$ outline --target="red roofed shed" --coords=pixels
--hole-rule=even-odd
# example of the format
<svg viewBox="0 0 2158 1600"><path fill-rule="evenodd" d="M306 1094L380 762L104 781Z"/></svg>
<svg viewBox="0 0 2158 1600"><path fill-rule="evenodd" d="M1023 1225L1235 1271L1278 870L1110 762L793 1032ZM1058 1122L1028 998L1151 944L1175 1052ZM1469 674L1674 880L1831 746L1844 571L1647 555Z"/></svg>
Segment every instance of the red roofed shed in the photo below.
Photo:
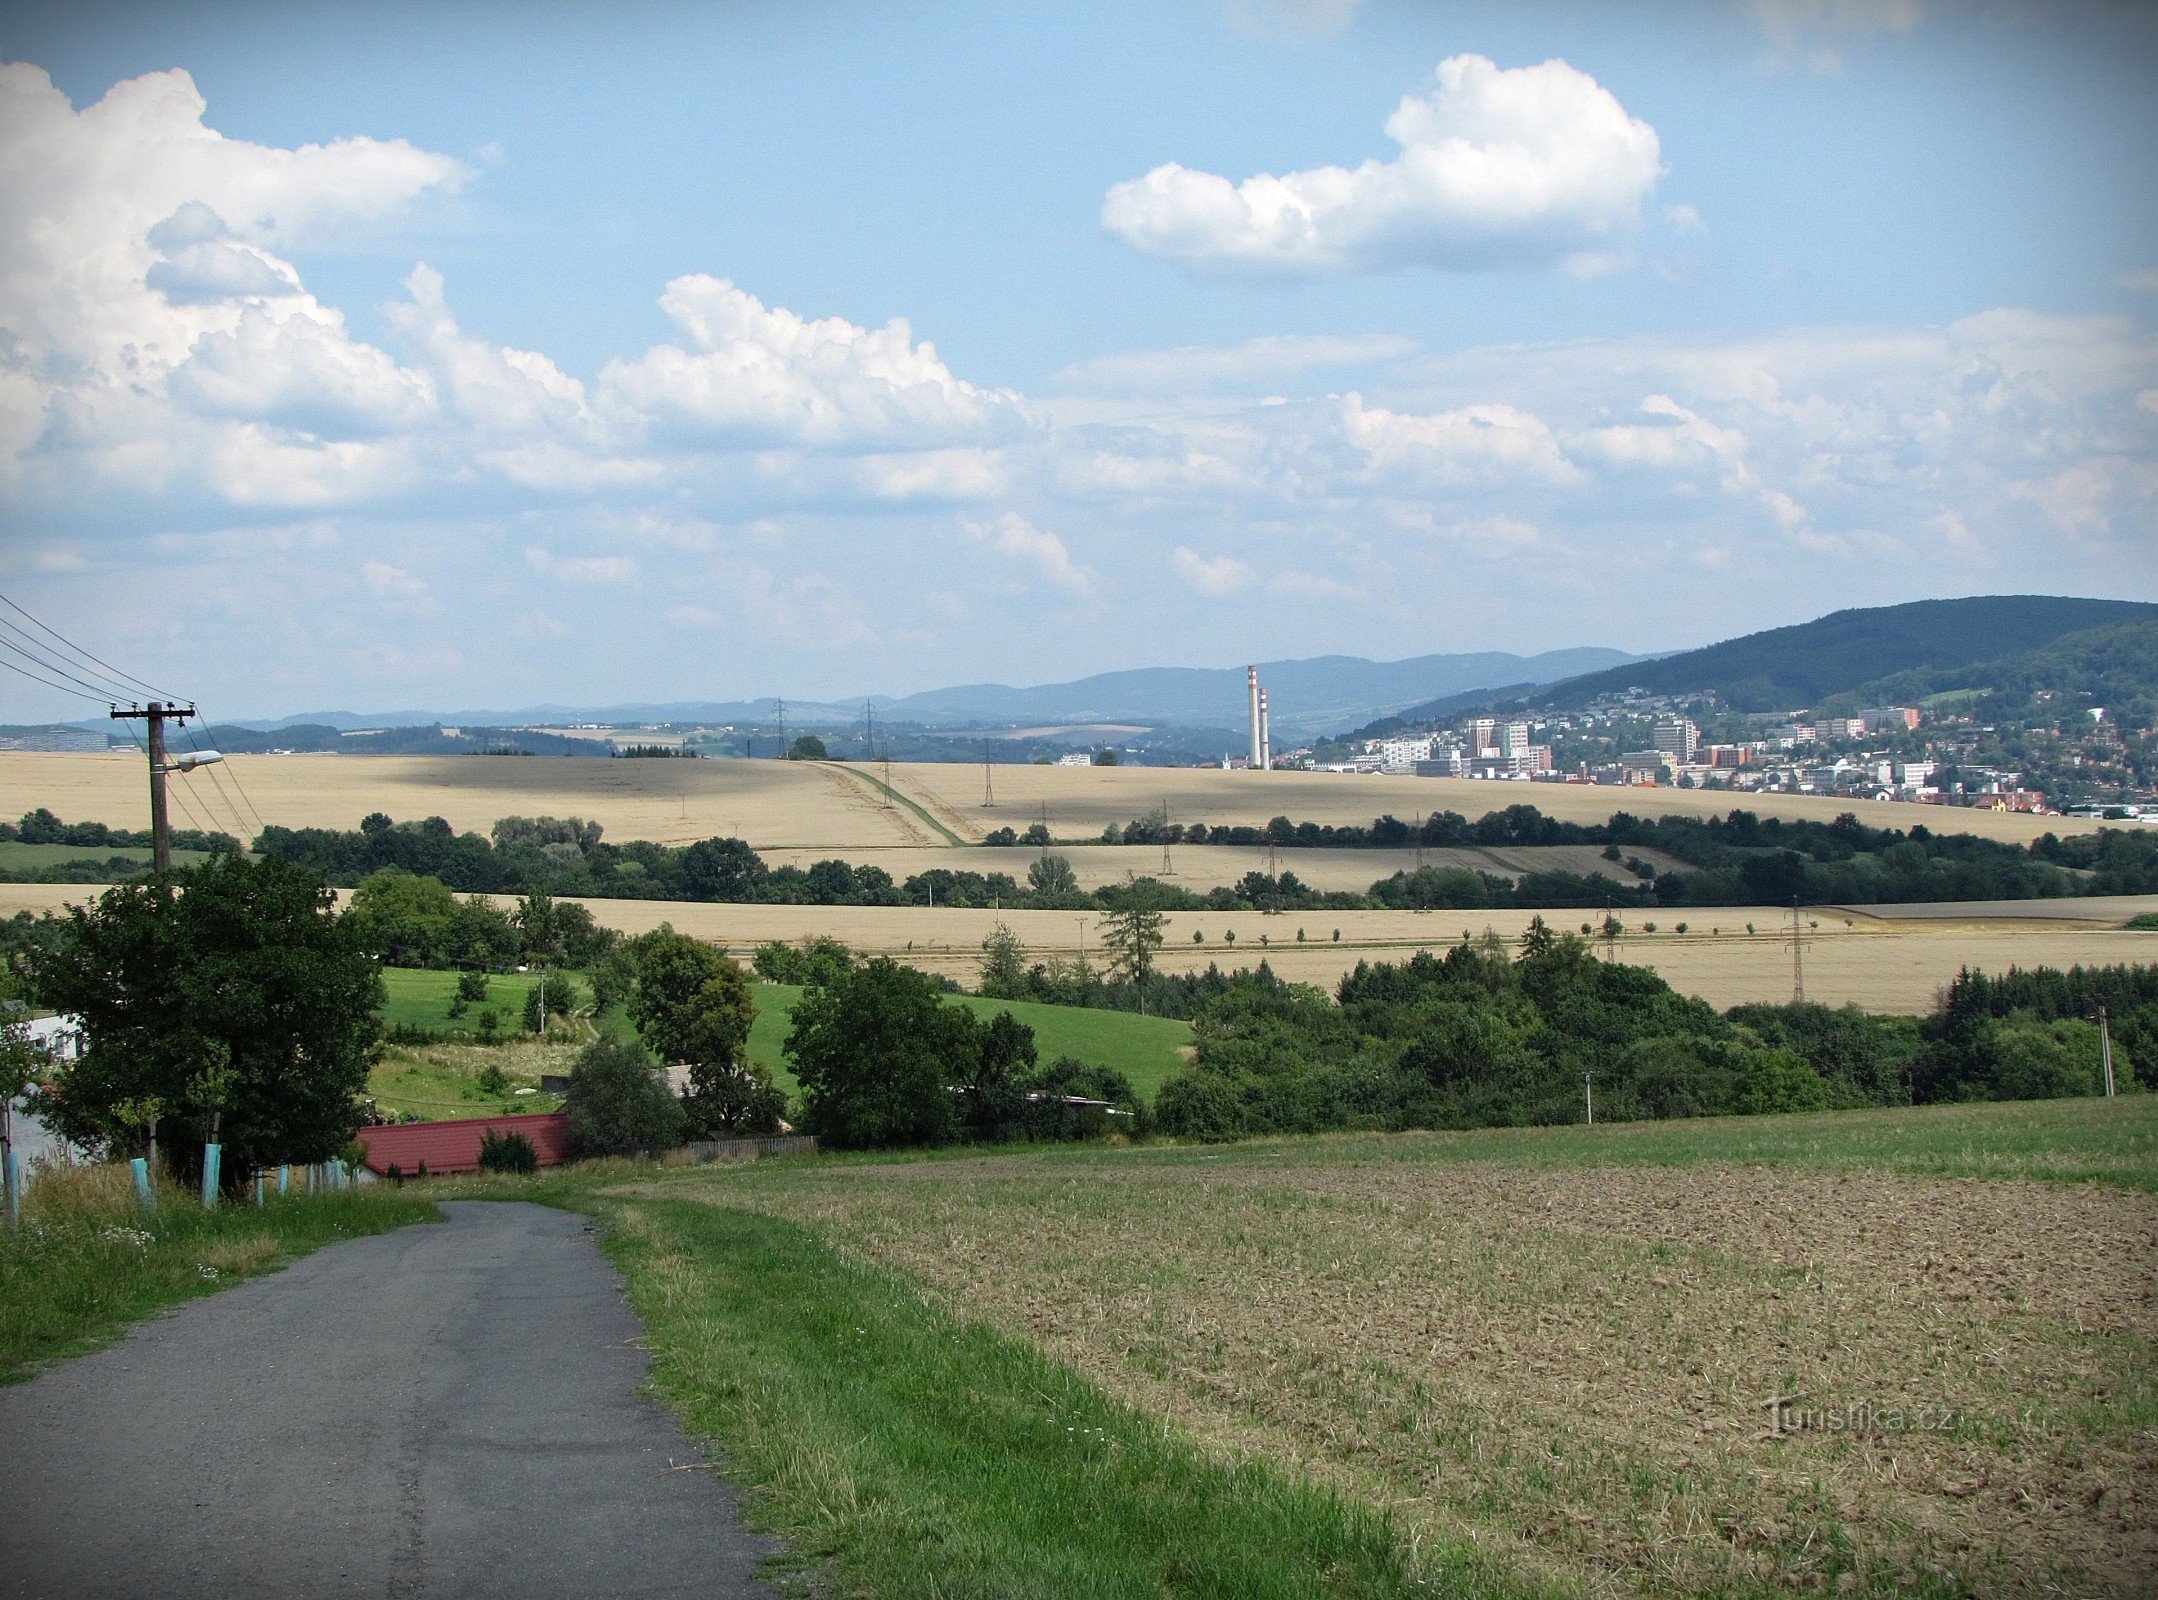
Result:
<svg viewBox="0 0 2158 1600"><path fill-rule="evenodd" d="M355 1137L366 1149L366 1168L381 1176L393 1162L407 1176L415 1175L423 1161L430 1176L477 1172L481 1138L487 1132L520 1133L533 1144L540 1166L559 1165L569 1159L569 1120L566 1113L559 1112L470 1119L361 1127Z"/></svg>

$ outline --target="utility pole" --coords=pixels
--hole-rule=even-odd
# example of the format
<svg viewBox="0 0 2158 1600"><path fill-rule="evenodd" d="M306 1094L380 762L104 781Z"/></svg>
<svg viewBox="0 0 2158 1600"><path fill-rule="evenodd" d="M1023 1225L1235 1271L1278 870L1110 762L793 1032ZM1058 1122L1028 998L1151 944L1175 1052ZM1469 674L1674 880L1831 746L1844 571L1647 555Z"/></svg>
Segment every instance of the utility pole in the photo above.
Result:
<svg viewBox="0 0 2158 1600"><path fill-rule="evenodd" d="M2109 1013L2106 1005L2101 1003L2098 1010L2098 1019L2101 1031L2101 1058L2103 1078L2103 1090L2106 1097L2114 1097L2116 1090L2110 1035Z"/></svg>
<svg viewBox="0 0 2158 1600"><path fill-rule="evenodd" d="M789 750L785 737L784 704L783 698L775 698L775 703L777 710L777 720L779 755L783 759Z"/></svg>
<svg viewBox="0 0 2158 1600"><path fill-rule="evenodd" d="M1170 810L1166 801L1163 806L1163 826L1161 876L1166 877L1175 875L1172 862L1170 838L1168 830Z"/></svg>
<svg viewBox="0 0 2158 1600"><path fill-rule="evenodd" d="M1586 1121L1588 1126L1593 1126L1593 1071L1584 1071L1583 1075L1584 1079L1586 1106Z"/></svg>
<svg viewBox="0 0 2158 1600"><path fill-rule="evenodd" d="M1798 898L1794 897L1792 915L1793 993L1793 1004L1802 1004L1805 999L1802 950L1803 944L1800 916L1800 906Z"/></svg>
<svg viewBox="0 0 2158 1600"><path fill-rule="evenodd" d="M111 719L146 721L154 869L159 876L169 874L172 866L166 783L168 772L188 772L199 766L223 760L215 751L192 752L171 763L167 759L165 731L166 720L179 724L198 715L193 703L183 707L154 700L142 705L111 709Z"/></svg>

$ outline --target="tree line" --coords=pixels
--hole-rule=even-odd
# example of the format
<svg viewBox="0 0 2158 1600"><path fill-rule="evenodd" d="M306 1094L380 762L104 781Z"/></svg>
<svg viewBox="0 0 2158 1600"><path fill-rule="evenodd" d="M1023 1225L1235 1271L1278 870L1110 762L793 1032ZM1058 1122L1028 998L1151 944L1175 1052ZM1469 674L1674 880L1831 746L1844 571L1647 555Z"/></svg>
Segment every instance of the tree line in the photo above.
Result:
<svg viewBox="0 0 2158 1600"><path fill-rule="evenodd" d="M1591 1090L1598 1119L1631 1120L2093 1094L2099 1089L2099 1032L2080 1008L2096 992L2123 996L2115 1072L2126 1089L2158 1039L2158 969L2115 969L2106 974L2035 972L1994 980L1966 972L1928 1018L1883 1017L1807 1004L1741 1006L1724 1013L1675 991L1651 970L1597 960L1588 942L1535 922L1515 949L1489 934L1400 964L1359 964L1334 993L1282 982L1265 968L1236 975L1194 1015L1196 1064L1163 1086L1154 1111L1164 1133L1205 1140L1349 1129L1461 1128L1582 1122ZM2128 995L2142 996L2129 1021Z"/></svg>

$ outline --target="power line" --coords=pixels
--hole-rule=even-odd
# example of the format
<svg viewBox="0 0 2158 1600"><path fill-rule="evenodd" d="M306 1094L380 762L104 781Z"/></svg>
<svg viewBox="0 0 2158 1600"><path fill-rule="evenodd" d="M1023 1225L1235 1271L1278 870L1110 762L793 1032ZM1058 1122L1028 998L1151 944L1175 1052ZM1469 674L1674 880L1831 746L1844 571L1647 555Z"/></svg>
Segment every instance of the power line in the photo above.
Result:
<svg viewBox="0 0 2158 1600"><path fill-rule="evenodd" d="M253 818L252 835L259 835L265 826L261 815L246 793L236 768L228 767L233 786ZM194 728L182 722L181 730L193 750L199 754L204 752L205 747L198 738ZM227 802L241 826L243 835L249 833L247 819L227 796ZM224 784L217 765L210 765L208 769L214 783L223 795Z"/></svg>
<svg viewBox="0 0 2158 1600"><path fill-rule="evenodd" d="M0 601L71 652L99 668L119 681L130 684L161 699L174 700L181 698L112 667L94 654L74 644L41 621L4 594L0 594Z"/></svg>
<svg viewBox="0 0 2158 1600"><path fill-rule="evenodd" d="M16 665L0 657L0 667L15 672L20 676L76 698L89 700L99 704L110 704L110 697L106 695L89 695L78 689L50 680Z"/></svg>
<svg viewBox="0 0 2158 1600"><path fill-rule="evenodd" d="M135 693L91 669L80 669L91 673L91 680L78 676L78 664L64 656L54 660L52 648L17 626L0 617L0 628L23 642L19 645L1 636L0 643L17 654L73 682L86 684L111 698L126 700L136 698Z"/></svg>
<svg viewBox="0 0 2158 1600"><path fill-rule="evenodd" d="M223 830L210 828L195 811L187 796L186 786L169 786L168 792L178 803L198 832L206 836ZM123 720L123 726L147 760L149 751L141 735L137 733L131 724Z"/></svg>
<svg viewBox="0 0 2158 1600"><path fill-rule="evenodd" d="M107 686L90 682L69 672L65 666L34 654L4 638L0 638L0 649L8 650L37 666L58 675L99 701L110 703L115 697Z"/></svg>

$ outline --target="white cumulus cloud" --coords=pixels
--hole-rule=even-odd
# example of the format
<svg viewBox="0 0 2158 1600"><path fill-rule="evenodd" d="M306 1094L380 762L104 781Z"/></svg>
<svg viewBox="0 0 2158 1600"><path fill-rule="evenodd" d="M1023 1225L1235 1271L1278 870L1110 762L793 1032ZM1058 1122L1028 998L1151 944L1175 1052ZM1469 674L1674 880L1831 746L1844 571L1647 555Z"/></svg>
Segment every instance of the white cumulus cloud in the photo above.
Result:
<svg viewBox="0 0 2158 1600"><path fill-rule="evenodd" d="M1017 513L1007 512L987 522L967 521L962 524L969 536L1016 562L1032 566L1052 582L1074 594L1083 595L1093 592L1093 577L1073 561L1063 540L1053 533L1039 528Z"/></svg>
<svg viewBox="0 0 2158 1600"><path fill-rule="evenodd" d="M1219 598L1238 593L1251 586L1256 574L1248 564L1227 555L1206 557L1187 547L1179 546L1174 551L1173 564L1180 576L1193 588L1203 594Z"/></svg>
<svg viewBox="0 0 2158 1600"><path fill-rule="evenodd" d="M1353 392L1342 399L1341 426L1348 441L1379 467L1399 468L1449 485L1482 484L1516 481L1562 483L1578 475L1549 425L1540 416L1509 404L1477 404L1431 414L1405 413L1368 405Z"/></svg>
<svg viewBox="0 0 2158 1600"><path fill-rule="evenodd" d="M610 361L599 380L605 402L673 438L722 446L788 445L832 449L946 445L994 435L1019 421L1016 396L976 387L954 376L928 341L916 341L904 318L872 331L835 317L812 321L782 307L770 307L726 280L699 274L670 281L659 304L687 338L687 345L660 344L637 359Z"/></svg>
<svg viewBox="0 0 2158 1600"><path fill-rule="evenodd" d="M1400 151L1393 160L1255 176L1238 183L1171 162L1109 190L1101 217L1106 229L1143 250L1204 270L1300 277L1369 274L1415 265L1454 269L1554 265L1604 255L1633 229L1662 172L1659 136L1590 76L1562 60L1505 70L1481 55L1459 55L1442 62L1429 91L1404 97L1385 126Z"/></svg>

